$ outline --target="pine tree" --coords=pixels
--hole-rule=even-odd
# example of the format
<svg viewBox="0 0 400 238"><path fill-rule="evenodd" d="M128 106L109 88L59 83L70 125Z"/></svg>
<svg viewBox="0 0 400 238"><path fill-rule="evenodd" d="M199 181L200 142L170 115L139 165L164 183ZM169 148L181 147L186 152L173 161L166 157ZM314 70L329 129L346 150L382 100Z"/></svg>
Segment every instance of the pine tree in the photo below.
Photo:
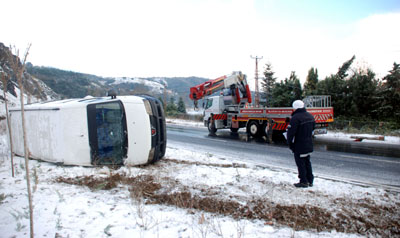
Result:
<svg viewBox="0 0 400 238"><path fill-rule="evenodd" d="M182 97L180 97L178 103L177 111L180 113L186 113L186 109L185 104Z"/></svg>
<svg viewBox="0 0 400 238"><path fill-rule="evenodd" d="M355 59L355 55L351 59L343 63L341 67L339 67L338 72L326 77L323 81L318 81L316 89L316 93L322 95L330 95L331 97L332 106L335 110L335 116L346 115L350 114L355 110L350 108L353 106L349 104L348 98L351 93L348 88L345 79L348 75L347 72L350 68L351 65Z"/></svg>
<svg viewBox="0 0 400 238"><path fill-rule="evenodd" d="M169 116L176 116L178 113L177 107L175 103L175 98L173 97L171 97L169 102L166 107L166 114Z"/></svg>
<svg viewBox="0 0 400 238"><path fill-rule="evenodd" d="M332 75L328 76L323 80L318 82L317 85L317 94L322 95L330 95L331 97L332 107L334 107L335 112L335 116L344 115L350 111L350 107L349 109L345 103L345 96L349 93L347 88L346 87L345 80L341 79L336 75L330 74Z"/></svg>
<svg viewBox="0 0 400 238"><path fill-rule="evenodd" d="M296 100L301 99L302 95L301 83L296 74L295 71L292 71L290 76L289 79L290 86L291 90L292 97L292 101Z"/></svg>
<svg viewBox="0 0 400 238"><path fill-rule="evenodd" d="M353 57L347 61L343 63L343 64L338 70L337 74L336 74L340 79L344 79L348 76L347 72L350 68L351 65L355 59L355 55L353 55Z"/></svg>
<svg viewBox="0 0 400 238"><path fill-rule="evenodd" d="M293 101L294 101L301 98L302 93L300 81L294 71L292 71L290 76L289 78L285 78L285 80L278 83L277 83L272 91L272 95L274 99L273 104L272 106L279 107L291 107Z"/></svg>
<svg viewBox="0 0 400 238"><path fill-rule="evenodd" d="M264 77L261 82L262 91L265 93L261 95L266 98L266 106L269 107L273 104L273 102L272 91L276 83L276 77L274 77L274 73L276 73L272 71L272 67L270 63L265 64Z"/></svg>
<svg viewBox="0 0 400 238"><path fill-rule="evenodd" d="M290 93L287 86L288 84L288 80L286 77L285 80L277 83L276 84L272 92L273 100L274 98L272 105L274 107L289 107L290 105Z"/></svg>
<svg viewBox="0 0 400 238"><path fill-rule="evenodd" d="M352 110L348 110L347 115L350 116L372 117L377 116L373 107L376 103L376 94L377 90L378 82L375 78L375 73L369 68L366 73L362 72L361 70L357 70L347 81L345 81L348 94L344 97L346 108L353 108Z"/></svg>
<svg viewBox="0 0 400 238"><path fill-rule="evenodd" d="M379 95L382 100L377 110L382 118L392 118L398 122L396 123L400 123L400 65L395 62L393 64L393 69L389 71L389 74L384 77L382 81L382 84L379 89Z"/></svg>
<svg viewBox="0 0 400 238"><path fill-rule="evenodd" d="M308 73L305 84L304 85L304 96L315 95L318 81L318 70L312 67L308 72Z"/></svg>

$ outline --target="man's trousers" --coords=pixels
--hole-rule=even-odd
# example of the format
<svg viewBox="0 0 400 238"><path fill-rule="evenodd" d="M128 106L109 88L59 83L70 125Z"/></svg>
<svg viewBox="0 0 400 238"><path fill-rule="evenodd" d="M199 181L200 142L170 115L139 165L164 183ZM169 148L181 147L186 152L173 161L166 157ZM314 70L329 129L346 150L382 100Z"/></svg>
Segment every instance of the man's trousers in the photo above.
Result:
<svg viewBox="0 0 400 238"><path fill-rule="evenodd" d="M294 156L295 160L298 170L298 176L300 180L300 183L309 184L313 184L314 177L312 171L312 167L310 159L310 155L304 156L306 155L302 155L295 153Z"/></svg>

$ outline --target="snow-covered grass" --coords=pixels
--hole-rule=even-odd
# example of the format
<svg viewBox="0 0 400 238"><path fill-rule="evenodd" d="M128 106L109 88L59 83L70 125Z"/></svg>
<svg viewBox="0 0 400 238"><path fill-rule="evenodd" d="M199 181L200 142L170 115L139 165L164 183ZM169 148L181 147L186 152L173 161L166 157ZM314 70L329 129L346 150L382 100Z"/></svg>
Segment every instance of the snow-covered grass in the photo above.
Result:
<svg viewBox="0 0 400 238"><path fill-rule="evenodd" d="M34 209L34 227L36 237L233 237L358 237L366 235L389 237L399 235L399 214L400 194L387 192L383 189L356 186L351 184L317 178L314 187L305 189L296 189L291 184L297 180L296 174L240 162L238 158L226 158L222 155L215 155L211 152L201 152L170 144L164 159L153 165L112 169L105 167L90 167L64 166L32 160L30 162ZM1 237L26 237L29 233L28 208L23 158L15 158L16 177L12 178L6 138L3 134L0 138L0 224Z"/></svg>

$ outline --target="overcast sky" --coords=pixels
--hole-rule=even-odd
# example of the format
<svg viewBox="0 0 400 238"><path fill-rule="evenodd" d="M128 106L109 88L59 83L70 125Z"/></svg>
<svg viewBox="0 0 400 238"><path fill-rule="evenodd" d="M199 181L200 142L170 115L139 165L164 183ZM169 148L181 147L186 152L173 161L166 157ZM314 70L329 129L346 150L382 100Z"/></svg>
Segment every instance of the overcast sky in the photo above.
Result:
<svg viewBox="0 0 400 238"><path fill-rule="evenodd" d="M196 76L214 78L236 71L243 71L251 80L254 76L255 62L250 56L262 56L259 69L261 75L266 62L271 63L279 81L289 76L291 71L295 71L303 83L311 66L317 68L321 79L330 74L336 73L339 66L355 54L357 58L356 65L360 67L370 67L381 77L387 74L394 62L400 63L400 0L253 0L198 0L88 1L78 0L54 1L7 0L0 2L1 11L0 18L1 25L0 40L7 46L14 45L23 52L29 43L33 43L28 60L35 65L52 67L104 76L148 77L153 76Z"/></svg>

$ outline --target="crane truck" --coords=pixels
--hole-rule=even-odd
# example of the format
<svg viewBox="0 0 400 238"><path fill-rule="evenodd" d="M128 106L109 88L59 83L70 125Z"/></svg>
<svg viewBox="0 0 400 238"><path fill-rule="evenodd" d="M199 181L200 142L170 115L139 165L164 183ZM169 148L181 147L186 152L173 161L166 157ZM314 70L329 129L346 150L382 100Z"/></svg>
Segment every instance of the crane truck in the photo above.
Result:
<svg viewBox="0 0 400 238"><path fill-rule="evenodd" d="M249 106L252 101L251 93L247 81L246 76L240 72L233 72L232 74L222 76L216 79L210 80L190 88L190 93L189 97L194 101L195 108L198 107L198 100L204 99L203 104L204 109L203 116L203 121L210 133L215 134L218 129L229 129L235 133L241 128L245 128L248 135L255 138L265 136L268 142L272 142L273 138L277 138L285 132L290 121L291 115L295 109L288 107L257 107ZM307 111L311 113L314 117L316 122L316 127L315 134L324 134L329 124L333 122L333 109L331 106L330 96L322 95L317 96L309 96L303 99ZM219 95L213 96L218 91Z"/></svg>

